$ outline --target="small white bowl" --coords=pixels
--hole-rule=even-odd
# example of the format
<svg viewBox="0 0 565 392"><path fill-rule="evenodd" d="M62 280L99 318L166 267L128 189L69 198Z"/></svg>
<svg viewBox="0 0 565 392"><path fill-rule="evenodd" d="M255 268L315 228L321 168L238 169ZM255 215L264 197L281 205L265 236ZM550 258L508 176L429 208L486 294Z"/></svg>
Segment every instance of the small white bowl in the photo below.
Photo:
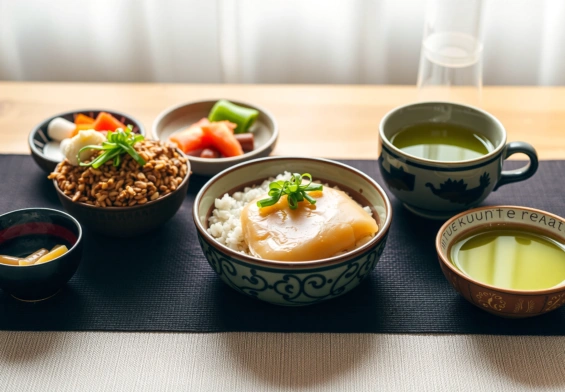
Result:
<svg viewBox="0 0 565 392"><path fill-rule="evenodd" d="M193 174L212 176L234 165L253 159L269 156L276 144L279 133L278 126L273 116L265 110L257 106L233 100L229 100L234 104L259 111L259 116L249 131L254 134L255 144L255 149L240 156L227 158L204 158L188 156ZM171 135L188 127L203 118L208 116L211 109L219 99L215 99L181 104L167 109L158 115L152 127L153 137L162 141L167 141Z"/></svg>

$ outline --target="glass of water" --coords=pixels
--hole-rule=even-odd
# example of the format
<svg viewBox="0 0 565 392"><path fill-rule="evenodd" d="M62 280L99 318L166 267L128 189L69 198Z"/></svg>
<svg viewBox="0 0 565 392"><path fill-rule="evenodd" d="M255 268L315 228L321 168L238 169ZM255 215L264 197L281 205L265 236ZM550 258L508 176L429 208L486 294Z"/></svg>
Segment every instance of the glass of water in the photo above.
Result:
<svg viewBox="0 0 565 392"><path fill-rule="evenodd" d="M424 31L418 77L418 101L448 101L462 103L477 106L481 106L482 74L482 60L483 46L481 40L481 16L482 0L429 0Z"/></svg>

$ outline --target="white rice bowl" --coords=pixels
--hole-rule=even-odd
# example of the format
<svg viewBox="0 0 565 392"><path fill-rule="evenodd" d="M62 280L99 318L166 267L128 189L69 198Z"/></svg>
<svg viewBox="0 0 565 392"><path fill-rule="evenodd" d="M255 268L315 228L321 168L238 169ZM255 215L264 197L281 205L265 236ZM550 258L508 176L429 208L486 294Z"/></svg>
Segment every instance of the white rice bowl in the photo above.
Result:
<svg viewBox="0 0 565 392"><path fill-rule="evenodd" d="M276 180L290 180L291 176L291 172L285 172L276 177L265 180L262 184L244 188L243 191L233 193L233 195L225 194L220 198L215 199L215 207L208 221L209 227L207 231L211 235L220 243L231 249L242 253L249 256L255 256L250 253L244 237L241 225L241 212L246 205L259 197L268 193L270 183ZM365 244L371 240L374 236L368 236L359 240L356 244L355 249ZM362 207L369 215L374 216L369 206ZM336 256L341 254L348 253L352 249L347 252L341 252L335 255ZM336 185L333 189L340 189Z"/></svg>

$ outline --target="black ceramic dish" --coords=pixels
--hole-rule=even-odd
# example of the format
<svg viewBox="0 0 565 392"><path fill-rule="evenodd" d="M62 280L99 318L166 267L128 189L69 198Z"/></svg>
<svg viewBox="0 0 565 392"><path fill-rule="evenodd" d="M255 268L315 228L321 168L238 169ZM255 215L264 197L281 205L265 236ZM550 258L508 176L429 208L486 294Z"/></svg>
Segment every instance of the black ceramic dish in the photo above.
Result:
<svg viewBox="0 0 565 392"><path fill-rule="evenodd" d="M132 237L149 232L159 227L173 217L181 206L187 194L190 174L190 165L188 162L188 173L176 190L153 201L131 207L108 207L104 208L73 201L70 197L64 194L59 187L56 180L52 180L59 199L66 212L78 219L84 227L103 235L111 237ZM179 154L183 154L179 149Z"/></svg>
<svg viewBox="0 0 565 392"><path fill-rule="evenodd" d="M102 111L110 114L126 125L132 125L134 132L141 134L145 136L145 131L142 124L130 116L119 112L108 110L76 110L57 114L47 119L34 128L29 135L28 142L32 156L35 161L41 168L47 172L52 172L59 162L45 155L43 152L45 145L52 140L47 133L48 124L56 117L61 117L74 123L75 116L81 113L94 118Z"/></svg>
<svg viewBox="0 0 565 392"><path fill-rule="evenodd" d="M18 257L25 257L41 248L51 249L56 244L66 245L69 251L63 255L50 261L41 264L25 266L16 266L0 264L0 288L17 299L25 301L37 301L49 298L56 294L76 272L82 256L82 230L80 224L72 216L60 211L43 208L30 208L10 212L0 216L0 254Z"/></svg>

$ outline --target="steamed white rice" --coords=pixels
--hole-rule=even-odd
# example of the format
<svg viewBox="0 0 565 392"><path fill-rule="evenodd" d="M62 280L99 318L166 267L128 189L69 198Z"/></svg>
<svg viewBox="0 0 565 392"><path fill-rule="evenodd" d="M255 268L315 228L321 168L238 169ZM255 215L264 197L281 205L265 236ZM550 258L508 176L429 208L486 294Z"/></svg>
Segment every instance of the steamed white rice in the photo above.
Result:
<svg viewBox="0 0 565 392"><path fill-rule="evenodd" d="M245 241L241 226L241 221L240 217L243 209L248 203L268 193L270 183L276 180L290 180L291 176L291 172L285 172L276 177L265 180L262 184L244 188L242 192L236 192L232 195L224 194L222 198L216 198L215 203L215 207L208 221L209 226L208 231L218 242L236 251L249 255L249 249ZM373 237L369 236L357 241L356 248L361 246L369 241ZM362 208L372 216L372 210L367 206ZM339 189L336 185L335 189Z"/></svg>

